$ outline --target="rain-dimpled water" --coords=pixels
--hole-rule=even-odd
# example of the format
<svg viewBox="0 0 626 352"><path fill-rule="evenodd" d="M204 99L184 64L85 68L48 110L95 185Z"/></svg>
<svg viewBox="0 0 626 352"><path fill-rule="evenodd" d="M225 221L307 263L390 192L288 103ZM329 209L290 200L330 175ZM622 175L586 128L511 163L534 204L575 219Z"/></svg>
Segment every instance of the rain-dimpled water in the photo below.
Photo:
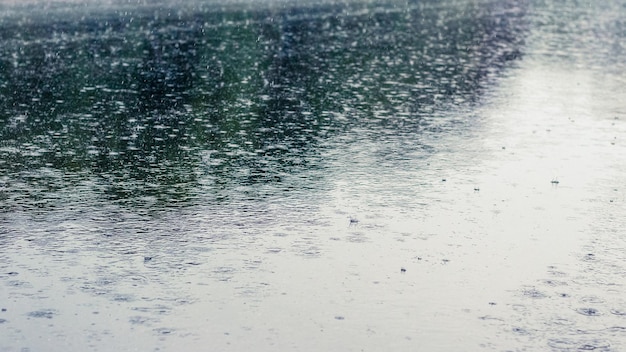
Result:
<svg viewBox="0 0 626 352"><path fill-rule="evenodd" d="M626 2L573 0L317 1L190 1L0 0L0 351L626 351L626 9Z"/></svg>

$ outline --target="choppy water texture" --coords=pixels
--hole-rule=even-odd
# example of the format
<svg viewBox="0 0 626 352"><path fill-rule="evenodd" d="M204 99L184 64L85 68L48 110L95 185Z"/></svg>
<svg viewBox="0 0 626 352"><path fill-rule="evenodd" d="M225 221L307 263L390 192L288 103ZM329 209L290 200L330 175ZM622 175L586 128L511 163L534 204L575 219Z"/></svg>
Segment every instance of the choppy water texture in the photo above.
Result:
<svg viewBox="0 0 626 352"><path fill-rule="evenodd" d="M626 350L626 180L626 52L626 3L581 1L449 1L404 2L174 2L132 4L125 2L0 2L0 351L120 351L124 350L253 351L619 351Z"/></svg>

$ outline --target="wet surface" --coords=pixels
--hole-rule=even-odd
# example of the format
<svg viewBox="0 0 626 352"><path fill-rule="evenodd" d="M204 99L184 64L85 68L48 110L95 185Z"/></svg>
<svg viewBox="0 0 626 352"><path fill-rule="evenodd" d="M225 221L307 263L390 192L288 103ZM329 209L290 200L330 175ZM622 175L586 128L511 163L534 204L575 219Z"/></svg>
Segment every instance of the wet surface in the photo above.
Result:
<svg viewBox="0 0 626 352"><path fill-rule="evenodd" d="M557 4L536 0L504 3L490 1L309 3L217 4L168 2L140 6L117 2L72 6L52 1L42 8L28 4L0 3L0 249L0 351L131 350L203 350L206 346L227 351L332 350L620 351L626 348L625 201L626 68L623 61L626 3L597 4L566 1Z"/></svg>

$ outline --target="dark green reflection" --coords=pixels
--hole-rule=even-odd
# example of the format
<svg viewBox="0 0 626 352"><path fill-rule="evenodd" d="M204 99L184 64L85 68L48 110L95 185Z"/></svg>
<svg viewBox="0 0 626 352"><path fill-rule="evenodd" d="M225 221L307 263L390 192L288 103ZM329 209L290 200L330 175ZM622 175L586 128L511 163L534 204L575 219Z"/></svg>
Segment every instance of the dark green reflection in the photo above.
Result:
<svg viewBox="0 0 626 352"><path fill-rule="evenodd" d="M4 208L60 205L67 190L86 191L121 202L140 203L147 199L165 204L224 197L233 186L281 183L284 175L324 167L317 155L320 141L357 127L367 129L370 138L378 138L381 134L414 133L418 145L421 131L436 128L430 123L438 110L475 102L492 75L521 54L524 9L517 4L457 2L392 5L325 5L302 7L226 10L192 5L182 9L144 8L120 11L101 9L93 12L51 11L45 18L18 11L2 18L0 32L0 198Z"/></svg>

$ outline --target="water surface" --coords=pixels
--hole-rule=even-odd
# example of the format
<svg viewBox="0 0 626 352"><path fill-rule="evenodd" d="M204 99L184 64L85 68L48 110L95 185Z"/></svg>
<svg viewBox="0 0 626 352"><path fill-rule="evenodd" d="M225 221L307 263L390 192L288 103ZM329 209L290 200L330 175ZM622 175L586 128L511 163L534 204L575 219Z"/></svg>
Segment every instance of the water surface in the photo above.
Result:
<svg viewBox="0 0 626 352"><path fill-rule="evenodd" d="M577 1L536 1L476 1L272 3L208 3L103 4L50 2L44 7L3 2L0 23L0 225L0 346L2 350L204 350L333 350L620 351L626 340L626 304L624 290L624 135L626 70L623 64L626 3L597 4Z"/></svg>

